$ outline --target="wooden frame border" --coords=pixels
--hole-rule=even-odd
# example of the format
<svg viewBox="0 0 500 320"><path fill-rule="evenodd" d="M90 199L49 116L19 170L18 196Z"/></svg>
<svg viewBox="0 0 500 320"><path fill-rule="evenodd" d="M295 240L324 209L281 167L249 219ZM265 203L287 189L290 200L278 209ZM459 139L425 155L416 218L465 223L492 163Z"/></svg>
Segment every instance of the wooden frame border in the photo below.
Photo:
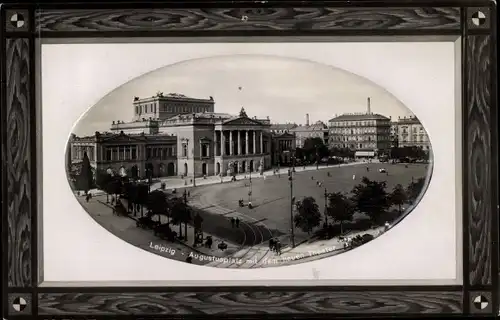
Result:
<svg viewBox="0 0 500 320"><path fill-rule="evenodd" d="M1 119L0 123L2 159L2 250L8 253L2 259L3 309L10 311L3 317L20 316L38 317L69 316L134 315L138 316L159 315L174 317L192 315L294 314L330 317L334 314L451 314L498 313L498 185L498 118L496 83L496 7L494 2L480 1L406 1L402 3L387 0L365 4L360 1L340 1L305 4L301 2L284 4L267 1L229 3L175 3L141 2L122 4L91 3L71 4L20 4L0 6L1 22ZM38 288L43 278L38 248L41 208L37 186L41 175L36 161L41 145L38 133L40 114L36 102L35 82L39 68L35 53L35 40L40 37L74 37L243 36L251 35L268 36L317 35L332 36L413 35L429 36L450 35L462 37L463 198L464 256L464 285L452 287L268 287L176 288ZM490 300L486 311L473 310L473 299L480 295ZM473 24L472 18L479 10L487 15L480 25ZM27 305L20 312L12 308L21 300ZM19 13L24 23L19 23L19 14L13 20L12 13Z"/></svg>

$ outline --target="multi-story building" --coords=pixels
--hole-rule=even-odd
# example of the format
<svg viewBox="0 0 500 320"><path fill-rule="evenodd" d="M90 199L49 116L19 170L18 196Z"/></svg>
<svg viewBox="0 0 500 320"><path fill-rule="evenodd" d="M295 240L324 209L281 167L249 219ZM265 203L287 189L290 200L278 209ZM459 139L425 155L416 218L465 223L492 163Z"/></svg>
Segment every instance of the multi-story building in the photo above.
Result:
<svg viewBox="0 0 500 320"><path fill-rule="evenodd" d="M296 148L296 138L294 135L287 132L277 134L272 134L272 147L271 160L273 165L290 165L291 163L293 153Z"/></svg>
<svg viewBox="0 0 500 320"><path fill-rule="evenodd" d="M330 135L329 136L329 143L330 147L343 148L348 148L356 151L355 157L374 157L379 153L387 151L390 147L391 143L390 138L391 120L383 115L372 113L370 109L370 98L368 98L368 107L366 113L352 113L344 114L330 119L329 124Z"/></svg>
<svg viewBox="0 0 500 320"><path fill-rule="evenodd" d="M73 163L81 161L86 152L94 169L125 174L138 172L139 177L144 177L148 171L155 177L179 175L184 176L232 175L238 173L262 171L271 167L271 146L270 119L249 118L243 108L238 116L207 111L200 112L182 113L160 119L135 119L131 122L115 121L111 124L111 133L99 133L86 137L71 136L69 150ZM134 110L138 105L134 104Z"/></svg>
<svg viewBox="0 0 500 320"><path fill-rule="evenodd" d="M307 124L307 122L305 126L301 125L294 128L289 131L291 134L295 135L296 141L296 148L303 148L305 140L312 138L321 138L326 145L328 142L328 138L329 132L328 127L325 123L321 121L317 121L317 122L311 125Z"/></svg>
<svg viewBox="0 0 500 320"><path fill-rule="evenodd" d="M413 116L408 117L398 117L397 128L398 146L401 147L410 147L414 146L419 147L425 150L430 150L430 141L427 133L425 129L417 117Z"/></svg>
<svg viewBox="0 0 500 320"><path fill-rule="evenodd" d="M278 135L286 133L287 133L291 132L289 131L297 127L297 124L293 123L286 123L284 124L272 124L270 127L270 132L273 134Z"/></svg>
<svg viewBox="0 0 500 320"><path fill-rule="evenodd" d="M91 166L94 170L117 174L124 176L142 177L146 176L146 171L150 170L153 177L162 176L175 176L177 171L177 152L176 137L171 135L145 134L126 134L123 132L117 133L102 133L97 132L92 136L78 137L75 135L70 136L70 148L67 152L71 154L71 164L80 164L86 154L89 159Z"/></svg>
<svg viewBox="0 0 500 320"><path fill-rule="evenodd" d="M215 102L213 98L205 99L201 99L188 97L182 94L172 93L165 95L161 92L158 92L157 94L151 97L147 98L134 97L133 105L134 111L134 116L133 120L139 120L158 119L163 120L179 114L214 112L214 106Z"/></svg>
<svg viewBox="0 0 500 320"><path fill-rule="evenodd" d="M396 121L391 121L390 133L391 147L398 147L398 122Z"/></svg>

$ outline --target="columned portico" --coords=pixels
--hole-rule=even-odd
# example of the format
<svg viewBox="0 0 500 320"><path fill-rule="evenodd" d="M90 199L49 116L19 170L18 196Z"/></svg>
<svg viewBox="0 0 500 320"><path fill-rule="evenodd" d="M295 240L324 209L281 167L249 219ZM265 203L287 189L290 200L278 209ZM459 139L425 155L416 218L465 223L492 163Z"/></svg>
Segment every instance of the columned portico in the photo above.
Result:
<svg viewBox="0 0 500 320"><path fill-rule="evenodd" d="M215 136L216 138L217 156L231 156L258 155L263 153L263 134L261 130L238 129L234 130L216 130ZM260 148L258 147L258 143L260 144Z"/></svg>

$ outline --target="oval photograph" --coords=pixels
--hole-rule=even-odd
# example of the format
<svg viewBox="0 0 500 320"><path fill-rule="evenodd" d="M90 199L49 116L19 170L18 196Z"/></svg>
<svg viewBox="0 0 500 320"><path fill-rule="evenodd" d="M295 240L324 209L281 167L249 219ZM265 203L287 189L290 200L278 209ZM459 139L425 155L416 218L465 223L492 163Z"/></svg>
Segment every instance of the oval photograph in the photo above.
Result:
<svg viewBox="0 0 500 320"><path fill-rule="evenodd" d="M415 208L425 192L432 173L432 150L428 134L416 115L384 89L362 77L334 67L305 60L261 55L232 55L190 60L167 66L142 75L118 87L89 109L75 125L68 142L66 157L68 181L79 203L97 223L128 243L169 259L209 267L246 269L284 266L335 256L369 243L374 246L377 238L392 228Z"/></svg>

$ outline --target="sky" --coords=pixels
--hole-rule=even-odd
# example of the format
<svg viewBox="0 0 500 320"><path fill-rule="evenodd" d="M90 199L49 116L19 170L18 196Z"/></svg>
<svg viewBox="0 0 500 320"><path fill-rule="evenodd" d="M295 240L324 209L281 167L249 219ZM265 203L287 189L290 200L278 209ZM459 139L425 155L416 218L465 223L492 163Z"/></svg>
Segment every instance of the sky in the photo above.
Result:
<svg viewBox="0 0 500 320"><path fill-rule="evenodd" d="M325 122L337 115L348 113L367 112L367 98L371 97L371 112L394 118L412 115L411 111L387 91L366 79L346 71L327 65L300 59L261 55L230 55L189 60L163 67L137 77L112 91L91 108L75 127L74 133L78 135L91 135L96 131L107 131L114 120L128 121L132 119L134 110L132 105L134 96L142 98L153 96L159 91L165 94L178 93L195 98L208 98L213 95L215 102L215 112L238 114L243 106L250 117L266 118L268 115L272 123L290 123L305 124L307 112L311 123L321 120Z"/></svg>

